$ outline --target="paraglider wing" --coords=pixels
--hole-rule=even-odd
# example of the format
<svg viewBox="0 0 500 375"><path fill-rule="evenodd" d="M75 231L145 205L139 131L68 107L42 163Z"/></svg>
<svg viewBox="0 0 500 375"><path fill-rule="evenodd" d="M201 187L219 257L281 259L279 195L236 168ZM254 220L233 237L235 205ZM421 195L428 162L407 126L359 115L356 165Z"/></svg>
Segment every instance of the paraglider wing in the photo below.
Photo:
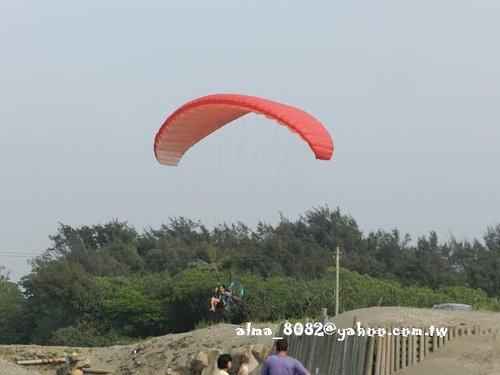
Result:
<svg viewBox="0 0 500 375"><path fill-rule="evenodd" d="M302 110L291 106L256 97L236 94L216 94L199 98L183 105L167 118L155 137L154 150L157 160L162 164L176 166L188 149L208 135L225 125L251 112L263 115L287 127L298 135L309 144L317 159L326 160L331 159L333 152L333 142L329 133L317 119Z"/></svg>

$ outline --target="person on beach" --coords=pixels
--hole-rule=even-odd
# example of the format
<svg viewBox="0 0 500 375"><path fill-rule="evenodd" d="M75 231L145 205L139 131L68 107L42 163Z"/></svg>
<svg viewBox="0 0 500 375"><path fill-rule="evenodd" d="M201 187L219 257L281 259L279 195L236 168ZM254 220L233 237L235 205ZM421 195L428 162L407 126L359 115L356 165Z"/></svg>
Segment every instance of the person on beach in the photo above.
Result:
<svg viewBox="0 0 500 375"><path fill-rule="evenodd" d="M217 362L217 366L219 370L218 375L229 375L229 372L232 368L232 358L230 354L223 354L218 357Z"/></svg>
<svg viewBox="0 0 500 375"><path fill-rule="evenodd" d="M288 356L288 342L284 337L283 339L278 339L275 344L276 348L276 354L268 357L265 361L261 370L261 375L310 375L309 371L296 359L292 357Z"/></svg>

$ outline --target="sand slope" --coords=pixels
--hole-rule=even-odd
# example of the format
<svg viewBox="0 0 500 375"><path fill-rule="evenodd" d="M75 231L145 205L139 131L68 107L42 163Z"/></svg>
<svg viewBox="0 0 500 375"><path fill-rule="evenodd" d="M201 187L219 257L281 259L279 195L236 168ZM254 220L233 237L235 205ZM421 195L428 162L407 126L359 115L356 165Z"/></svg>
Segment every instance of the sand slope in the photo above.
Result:
<svg viewBox="0 0 500 375"><path fill-rule="evenodd" d="M432 354L421 363L409 368L400 371L398 374L405 375L428 374L456 375L469 375L473 374L482 375L496 375L500 374L500 341L497 334L490 334L482 336L471 336L460 338L451 342L437 352Z"/></svg>

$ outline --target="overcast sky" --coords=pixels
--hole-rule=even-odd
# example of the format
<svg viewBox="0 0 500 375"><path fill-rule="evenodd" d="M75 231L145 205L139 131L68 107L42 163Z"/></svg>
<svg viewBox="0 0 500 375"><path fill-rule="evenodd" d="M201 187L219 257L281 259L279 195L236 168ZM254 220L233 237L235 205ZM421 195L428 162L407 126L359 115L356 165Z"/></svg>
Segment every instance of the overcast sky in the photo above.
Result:
<svg viewBox="0 0 500 375"><path fill-rule="evenodd" d="M435 229L443 241L452 234L460 238L481 238L488 226L500 223L500 22L500 2L495 0L345 1L297 1L291 0L215 1L27 1L17 0L0 2L0 253L40 253L50 245L48 235L56 233L59 222L74 226L104 223L115 218L127 221L138 229L157 227L173 215L184 215L211 225L220 221L274 219L278 210L293 218L313 206L327 204L355 217L363 231L397 228L415 238ZM153 138L166 117L183 103L203 95L220 92L256 95L303 108L320 120L331 133L336 147L332 162L316 162L303 141L252 116L192 149L177 169L159 165L153 154ZM6 265L15 280L30 271L25 258L0 255L0 264ZM252 151L270 139L265 158L258 163ZM233 166L226 170L220 155L227 155Z"/></svg>

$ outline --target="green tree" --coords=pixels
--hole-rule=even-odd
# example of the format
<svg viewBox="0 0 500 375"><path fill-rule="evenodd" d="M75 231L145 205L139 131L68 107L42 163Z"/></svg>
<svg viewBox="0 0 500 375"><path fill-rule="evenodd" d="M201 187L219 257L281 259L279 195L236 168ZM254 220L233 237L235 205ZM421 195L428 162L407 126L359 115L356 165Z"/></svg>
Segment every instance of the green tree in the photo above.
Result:
<svg viewBox="0 0 500 375"><path fill-rule="evenodd" d="M33 334L33 340L38 343L47 343L53 331L57 329L75 324L79 319L92 310L96 303L95 285L89 275L85 273L82 266L65 260L54 260L38 265L31 274L23 278L21 282L27 297L32 320L35 326Z"/></svg>
<svg viewBox="0 0 500 375"><path fill-rule="evenodd" d="M53 260L63 260L80 265L84 271L92 275L105 276L111 276L124 275L129 273L143 271L144 263L137 251L137 243L138 235L134 228L130 227L124 222L115 221L103 225L85 226L74 228L61 224L56 235L49 236L53 245L40 256L32 260L33 267L38 267Z"/></svg>
<svg viewBox="0 0 500 375"><path fill-rule="evenodd" d="M105 278L96 278L95 281L99 288L100 302L97 314L102 327L108 331L115 331L124 336L135 337L144 337L162 334L166 333L169 319L167 301L171 291L171 279L167 273L161 274L149 274L141 276Z"/></svg>
<svg viewBox="0 0 500 375"><path fill-rule="evenodd" d="M183 332L193 329L197 322L210 318L212 313L208 311L210 306L209 302L212 295L217 284L217 278L214 267L203 261L197 261L189 264L187 269L184 270L173 279L172 289L172 293L169 299L168 311L169 317L169 330L172 332Z"/></svg>
<svg viewBox="0 0 500 375"><path fill-rule="evenodd" d="M26 314L26 301L20 289L15 283L9 282L7 278L0 281L0 343L5 344L13 344L26 343L29 339L29 326L25 324Z"/></svg>

